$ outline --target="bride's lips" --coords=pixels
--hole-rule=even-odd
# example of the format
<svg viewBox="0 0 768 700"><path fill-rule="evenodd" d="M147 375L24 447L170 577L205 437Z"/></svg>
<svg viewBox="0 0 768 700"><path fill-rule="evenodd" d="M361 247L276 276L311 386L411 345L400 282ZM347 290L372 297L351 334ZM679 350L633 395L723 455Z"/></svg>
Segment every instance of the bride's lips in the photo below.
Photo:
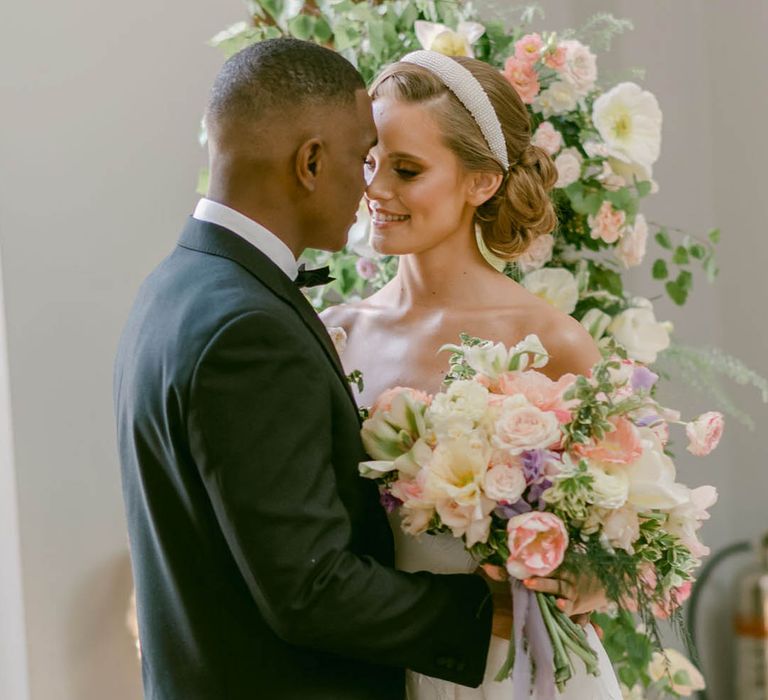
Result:
<svg viewBox="0 0 768 700"><path fill-rule="evenodd" d="M411 216L380 209L371 209L371 217L373 226L379 229L391 227L405 222L409 220Z"/></svg>

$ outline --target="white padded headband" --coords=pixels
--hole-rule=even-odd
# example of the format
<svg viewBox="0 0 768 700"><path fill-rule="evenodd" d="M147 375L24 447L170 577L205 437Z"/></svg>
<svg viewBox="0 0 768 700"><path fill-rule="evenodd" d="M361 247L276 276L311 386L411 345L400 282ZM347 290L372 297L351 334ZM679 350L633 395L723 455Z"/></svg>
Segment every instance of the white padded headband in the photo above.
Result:
<svg viewBox="0 0 768 700"><path fill-rule="evenodd" d="M488 96L479 81L464 66L445 55L435 51L419 50L405 55L400 61L421 66L436 75L459 100L475 119L492 153L502 166L505 172L509 170L509 163L506 144L499 120Z"/></svg>

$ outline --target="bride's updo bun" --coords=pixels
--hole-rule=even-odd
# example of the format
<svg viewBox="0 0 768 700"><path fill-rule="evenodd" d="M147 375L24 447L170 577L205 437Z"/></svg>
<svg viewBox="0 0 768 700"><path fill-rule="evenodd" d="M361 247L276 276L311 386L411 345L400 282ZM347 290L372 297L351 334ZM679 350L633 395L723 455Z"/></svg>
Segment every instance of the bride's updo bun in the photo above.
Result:
<svg viewBox="0 0 768 700"><path fill-rule="evenodd" d="M510 166L507 174L492 153L475 119L438 77L426 68L410 63L395 63L384 70L375 80L370 90L372 98L390 97L410 103L432 103L433 114L441 128L446 145L454 152L466 170L471 171L503 173L505 177L496 193L477 209L476 219L487 247L501 258L512 260L522 254L536 237L553 231L558 221L549 194L557 179L557 173L552 160L546 152L531 143L531 126L527 109L514 89L498 70L481 61L465 57L453 58L471 72L485 90L499 120L505 140Z"/></svg>

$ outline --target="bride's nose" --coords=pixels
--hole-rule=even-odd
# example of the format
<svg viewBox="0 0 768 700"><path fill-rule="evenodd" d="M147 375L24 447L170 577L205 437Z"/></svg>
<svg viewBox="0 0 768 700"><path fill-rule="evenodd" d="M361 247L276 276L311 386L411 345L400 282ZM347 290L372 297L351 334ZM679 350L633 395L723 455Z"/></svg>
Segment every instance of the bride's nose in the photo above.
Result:
<svg viewBox="0 0 768 700"><path fill-rule="evenodd" d="M366 183L365 196L368 201L380 200L383 201L393 198L392 189L386 178L382 168L377 167L366 171Z"/></svg>

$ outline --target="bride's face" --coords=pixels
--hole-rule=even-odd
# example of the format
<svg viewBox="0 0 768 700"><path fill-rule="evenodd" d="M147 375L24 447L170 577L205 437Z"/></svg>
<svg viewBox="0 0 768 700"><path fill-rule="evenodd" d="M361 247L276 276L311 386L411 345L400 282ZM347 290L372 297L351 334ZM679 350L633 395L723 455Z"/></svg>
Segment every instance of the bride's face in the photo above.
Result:
<svg viewBox="0 0 768 700"><path fill-rule="evenodd" d="M371 245L380 253L391 255L413 254L428 250L456 236L464 236L471 230L474 208L470 203L471 178L452 151L443 143L439 127L427 105L406 103L390 98L381 98L374 101L373 110L379 141L369 153L365 168L367 185L366 198L372 217Z"/></svg>

